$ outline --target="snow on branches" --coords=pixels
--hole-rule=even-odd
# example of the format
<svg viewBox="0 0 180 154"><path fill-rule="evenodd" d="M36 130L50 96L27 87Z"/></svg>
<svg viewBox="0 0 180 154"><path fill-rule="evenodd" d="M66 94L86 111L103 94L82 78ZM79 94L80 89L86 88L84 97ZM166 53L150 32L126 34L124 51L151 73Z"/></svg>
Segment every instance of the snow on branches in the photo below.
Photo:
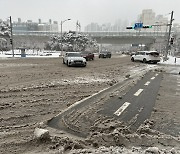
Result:
<svg viewBox="0 0 180 154"><path fill-rule="evenodd" d="M73 31L69 31L69 32L63 34L61 40L61 36L53 36L49 39L51 40L47 42L45 46L45 49L52 50L61 50L61 42L62 44L62 49L66 51L83 51L87 49L96 50L97 50L98 46L96 41L92 39L88 36L84 34L80 33L77 33Z"/></svg>
<svg viewBox="0 0 180 154"><path fill-rule="evenodd" d="M5 22L1 21L0 22L0 36L10 36L10 28Z"/></svg>

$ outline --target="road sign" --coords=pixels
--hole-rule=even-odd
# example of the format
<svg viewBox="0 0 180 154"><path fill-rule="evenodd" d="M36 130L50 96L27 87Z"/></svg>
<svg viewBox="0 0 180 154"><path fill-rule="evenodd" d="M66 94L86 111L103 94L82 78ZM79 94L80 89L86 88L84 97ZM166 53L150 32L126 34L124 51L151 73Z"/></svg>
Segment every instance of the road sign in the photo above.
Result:
<svg viewBox="0 0 180 154"><path fill-rule="evenodd" d="M143 27L143 23L135 23L134 25L134 29L141 28Z"/></svg>
<svg viewBox="0 0 180 154"><path fill-rule="evenodd" d="M134 29L134 27L126 27L126 29Z"/></svg>
<svg viewBox="0 0 180 154"><path fill-rule="evenodd" d="M147 26L143 26L143 28L152 28L152 25L145 25Z"/></svg>

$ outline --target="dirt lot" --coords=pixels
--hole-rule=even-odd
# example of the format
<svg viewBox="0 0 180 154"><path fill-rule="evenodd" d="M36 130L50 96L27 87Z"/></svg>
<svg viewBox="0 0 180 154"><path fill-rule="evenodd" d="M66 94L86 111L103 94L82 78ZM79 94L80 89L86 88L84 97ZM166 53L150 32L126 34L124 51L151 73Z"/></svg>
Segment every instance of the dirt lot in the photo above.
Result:
<svg viewBox="0 0 180 154"><path fill-rule="evenodd" d="M109 59L97 59L88 62L87 67L68 67L62 64L62 58L28 58L0 59L0 143L0 153L4 154L15 153L68 153L74 148L74 153L81 153L75 150L87 149L91 146L86 142L100 139L99 135L88 137L85 141L74 140L68 136L58 137L54 136L46 139L38 139L34 137L34 131L36 127L39 127L39 124L50 119L74 103L94 94L105 88L109 87L121 81L130 74L134 72L133 70L137 71L148 66L141 63L134 63L130 62L129 57L122 57L120 56ZM164 76L158 97L155 109L150 120L146 123L145 127L140 128L138 136L145 132L149 134L138 139L137 139L131 134L126 133L130 139L135 140L139 143L136 145L134 141L127 143L127 136L122 135L118 137L125 141L121 144L113 144L112 139L105 143L101 142L101 146L117 146L124 145L132 150L132 146L138 146L143 145L138 142L148 141L147 142L144 147L153 146L160 142L159 137L163 146L170 148L167 150L178 152L179 144L179 135L180 111L180 105L177 101L178 95L169 97L168 95L171 91L172 80L177 80L178 77L165 73ZM175 130L176 138L159 133L162 129L167 130L167 133L171 132L171 128ZM121 124L113 121L105 121L104 123L109 123L120 127ZM93 144L91 148L94 149L98 149L97 145ZM105 137L110 139L108 135L111 133L106 131ZM97 130L102 129L97 125ZM165 85L168 80L169 85ZM169 104L170 101L173 105ZM137 152L139 149L135 149ZM109 151L104 148L104 150Z"/></svg>

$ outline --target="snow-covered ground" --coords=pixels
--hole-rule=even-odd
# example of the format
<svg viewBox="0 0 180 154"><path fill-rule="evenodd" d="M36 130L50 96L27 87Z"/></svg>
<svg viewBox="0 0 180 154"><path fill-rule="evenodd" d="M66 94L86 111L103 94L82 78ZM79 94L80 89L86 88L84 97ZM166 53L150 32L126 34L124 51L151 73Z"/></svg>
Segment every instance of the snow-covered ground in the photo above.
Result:
<svg viewBox="0 0 180 154"><path fill-rule="evenodd" d="M161 60L160 64L164 64L175 65L180 65L180 56L179 58L171 56L168 56L168 60L166 61Z"/></svg>
<svg viewBox="0 0 180 154"><path fill-rule="evenodd" d="M81 69L82 76L79 75L79 69L74 69L72 76L69 70L65 71L67 67L62 67L62 72L59 72L59 67L58 58L52 59L49 57L59 57L60 53L52 51L34 51L30 50L26 52L26 58L22 56L23 60L28 58L34 60L34 57L40 57L36 59L39 63L46 64L48 60L55 60L55 68L51 65L47 65L47 73L46 75L46 70L42 69L45 65L39 65L40 67L35 67L31 70L32 66L37 65L37 63L15 63L14 61L9 63L2 63L2 71L4 75L1 75L4 83L0 86L5 85L5 89L1 90L7 93L9 100L12 96L11 92L21 92L15 96L14 99L21 104L22 96L24 100L27 95L30 99L30 103L25 103L19 107L15 105L6 107L6 97L2 99L2 112L5 108L12 115L8 118L2 116L1 119L5 118L4 122L7 124L8 132L3 132L2 143L1 145L7 144L7 146L2 149L6 152L11 146L11 148L15 146L15 150L24 149L25 143L24 135L27 139L27 133L29 129L32 130L31 123L35 123L34 118L28 118L28 121L23 121L23 125L17 125L22 121L17 118L26 117L31 117L28 111L36 113L36 107L38 112L42 110L44 111L36 116L37 121L42 121L45 116L49 118L51 113L59 112L59 107L54 106L60 103L59 98L67 102L72 102L72 99L75 99L89 96L90 92L94 93L98 91L98 87L105 87L106 84L102 84L110 81L107 79L118 79L125 76L125 70L129 70L128 68L133 68L131 74L135 72L141 72L142 66L148 69L152 67L156 67L156 65L140 65L140 69L138 63L131 63L129 55L117 55L114 59L106 61L107 60L96 60L91 63L101 67L107 65L112 66L109 68L107 67L105 71L96 67L88 68L89 72L88 74L86 69ZM156 132L150 130L149 122L147 125L143 126L141 130L150 133L149 135L143 134L142 135L136 134L125 135L114 131L106 134L104 133L94 133L94 138L90 139L95 143L102 143L105 145L115 145L106 147L101 146L98 148L76 149L66 152L71 154L80 153L87 153L102 154L117 153L128 154L132 153L137 154L175 154L179 154L179 145L175 139L171 137L163 137L157 132L158 136L151 134L156 134ZM52 139L53 147L46 153L65 153L62 151L66 150L66 145L70 144L70 147L76 145L82 144L82 142L76 144L67 137L61 138L56 142L56 137ZM33 152L27 152L28 153L45 153L42 149L46 150L49 146L49 145L43 143L39 144L35 143L38 147L34 146ZM161 61L161 65L180 65L180 58L176 58L176 64L174 57L169 57L168 61L165 62ZM10 73L12 66L26 66L28 73L22 69L17 70L23 70L18 77L16 74L18 73L13 71ZM120 56L125 57L121 60L129 59L129 64L127 68L120 67L121 65L118 58ZM12 59L12 52L0 52L0 59ZM12 116L17 122L13 128L20 127L24 129L22 131L11 129L11 122ZM67 91L69 95L64 95L64 93L58 93L56 88L45 88L47 87L63 87L62 91ZM20 51L15 51L16 62L21 58ZM111 121L108 128L107 123L103 123L103 128L107 128L107 130L113 126ZM123 145L129 145L129 148L124 146L115 146L118 140ZM53 149L56 145L64 142L65 147L60 146ZM46 104L56 107L50 108L44 108L45 103ZM36 95L38 89L43 89L43 91ZM51 95L51 98L46 99L49 91ZM20 136L22 137L17 140L18 144L16 148L16 138ZM36 81L43 76L44 77L42 81ZM29 105L31 106L31 110L26 111L25 109L29 109ZM93 86L87 86L87 83L91 84L91 81ZM53 74L52 83L51 80L51 75L48 74ZM69 97L72 95L76 94L76 97ZM42 130L43 133L47 134L47 131ZM46 57L45 62L43 62L43 57ZM51 68L52 73L49 73L49 68ZM17 83L21 78L21 84ZM67 88L66 84L71 87L72 88ZM177 146L174 148L170 146L170 145ZM34 75L36 69L38 73ZM62 101L62 106L66 102ZM29 127L24 127L24 123ZM139 67L132 66L137 64ZM60 75L64 70L63 76ZM52 61L51 61L47 64L52 64ZM112 63L112 61L116 61L116 63ZM32 109L31 103L33 103L33 107ZM96 132L100 132L98 128ZM111 137L115 137L113 141ZM143 143L143 147L139 146ZM31 145L28 141L28 146ZM35 135L38 137L39 133ZM92 72L98 72L93 74ZM30 77L29 74L33 74ZM18 112L20 110L24 112ZM30 150L30 148L26 150L26 151ZM55 92L51 91L54 89ZM86 79L83 78L84 75ZM160 92L159 98L161 96ZM5 106L3 110L3 105ZM47 102L43 101L47 100ZM15 114L19 113L19 115Z"/></svg>
<svg viewBox="0 0 180 154"><path fill-rule="evenodd" d="M14 50L14 56L15 58L19 58L21 57L23 58L28 57L26 58L35 57L39 58L42 57L53 57L51 58L55 57L59 57L61 54L61 52L53 51L41 51L33 50L35 51L31 50L26 50L26 54L22 55L20 50ZM13 57L12 51L0 51L0 58L9 58Z"/></svg>
<svg viewBox="0 0 180 154"><path fill-rule="evenodd" d="M25 55L21 55L21 51L19 50L14 50L14 57L18 57L16 58L20 57L24 58L26 57L28 58L33 57L42 58L46 57L50 57L52 58L61 56L61 52L59 51L60 52L56 51L41 51L33 50L35 51L31 50L26 50L26 54ZM163 58L160 63L161 64L177 65L180 65L180 57L176 58L178 57L168 56L168 60L167 61L163 61ZM0 51L0 58L9 58L13 57L12 52L13 51Z"/></svg>

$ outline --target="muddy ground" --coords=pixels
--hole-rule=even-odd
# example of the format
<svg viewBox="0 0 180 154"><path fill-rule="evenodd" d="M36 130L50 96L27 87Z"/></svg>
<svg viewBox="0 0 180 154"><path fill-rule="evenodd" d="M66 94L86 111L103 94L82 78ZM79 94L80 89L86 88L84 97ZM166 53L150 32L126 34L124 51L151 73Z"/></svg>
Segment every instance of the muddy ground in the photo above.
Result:
<svg viewBox="0 0 180 154"><path fill-rule="evenodd" d="M126 148L126 152L142 152L143 150L155 151L162 150L178 153L179 143L180 104L177 100L180 98L179 93L174 94L172 91L175 83L170 81L176 81L178 76L166 73L167 67L162 65L160 70L163 70L164 74L160 89L154 110L151 117L136 133L132 133L124 126L119 122L109 119L92 126L96 131L92 133L85 139L81 139L73 137L61 132L59 136L52 133L43 138L36 138L34 135L35 128L40 127L46 130L46 126L41 123L52 118L76 102L113 85L124 80L131 73L137 72L143 68L145 69L152 66L140 63L132 63L127 56L115 56L110 59L97 59L88 62L87 67L68 67L62 64L62 58L16 58L0 59L0 146L0 153L4 154L15 153L79 153L89 153L109 153L108 149L115 154L114 150L120 153ZM164 132L171 135L172 136L165 135ZM148 147L154 147L154 149L148 149ZM165 131L161 132L162 128Z"/></svg>

